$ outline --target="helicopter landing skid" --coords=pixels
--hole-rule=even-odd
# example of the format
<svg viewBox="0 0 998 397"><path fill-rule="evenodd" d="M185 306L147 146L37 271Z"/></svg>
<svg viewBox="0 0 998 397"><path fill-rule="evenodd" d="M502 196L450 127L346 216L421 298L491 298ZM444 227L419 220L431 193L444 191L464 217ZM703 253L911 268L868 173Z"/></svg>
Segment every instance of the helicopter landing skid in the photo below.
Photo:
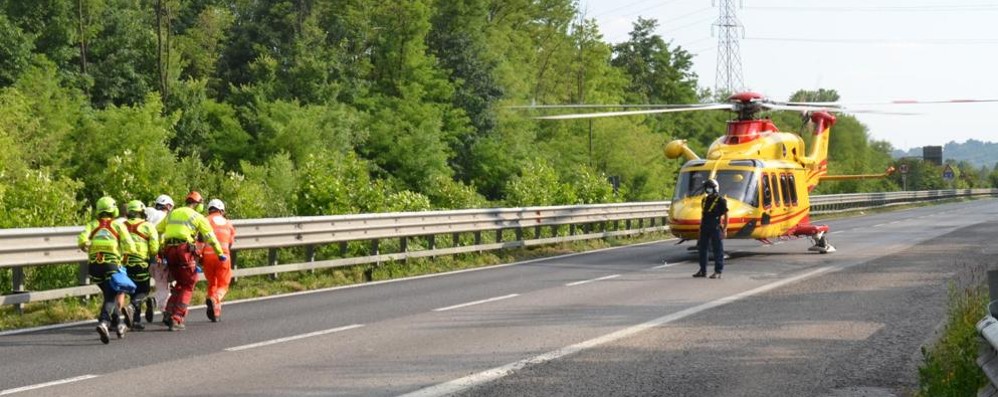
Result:
<svg viewBox="0 0 998 397"><path fill-rule="evenodd" d="M808 249L809 251L816 252L823 254L835 252L836 250L832 245L828 243L827 239L826 232L820 232L810 237L814 243L814 245Z"/></svg>
<svg viewBox="0 0 998 397"><path fill-rule="evenodd" d="M806 236L810 238L813 241L814 245L808 249L809 251L816 252L823 254L834 252L837 250L828 242L827 234L829 229L827 225L814 225L808 224L806 225L800 225L793 228L787 233L787 236L799 237Z"/></svg>

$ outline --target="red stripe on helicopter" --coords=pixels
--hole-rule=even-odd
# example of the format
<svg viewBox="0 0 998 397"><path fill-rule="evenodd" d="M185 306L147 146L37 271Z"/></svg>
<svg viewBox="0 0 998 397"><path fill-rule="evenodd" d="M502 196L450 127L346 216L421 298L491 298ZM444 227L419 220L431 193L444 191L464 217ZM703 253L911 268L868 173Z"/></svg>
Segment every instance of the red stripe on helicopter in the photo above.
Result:
<svg viewBox="0 0 998 397"><path fill-rule="evenodd" d="M798 216L806 212L810 208L802 208L795 212L772 217L769 223L778 223ZM670 219L669 223L673 225L682 226L700 226L700 219ZM741 218L729 218L729 225L734 224L746 224L752 221L759 221L760 217L745 217Z"/></svg>

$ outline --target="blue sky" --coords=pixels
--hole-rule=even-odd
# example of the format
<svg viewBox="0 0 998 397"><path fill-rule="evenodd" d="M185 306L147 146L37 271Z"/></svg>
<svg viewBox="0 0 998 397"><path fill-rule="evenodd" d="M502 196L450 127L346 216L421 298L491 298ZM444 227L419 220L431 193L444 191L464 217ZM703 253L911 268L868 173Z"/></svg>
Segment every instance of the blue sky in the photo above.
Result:
<svg viewBox="0 0 998 397"><path fill-rule="evenodd" d="M747 88L775 99L785 99L797 89L831 88L839 91L842 102L877 102L898 100L997 99L998 95L998 28L998 0L743 0L737 12L746 34L740 43L744 81ZM720 10L708 0L578 0L587 17L597 19L606 40L615 43L625 40L633 22L640 16L656 19L661 23L657 34L695 54L695 70L702 86L713 87L716 67L716 35L711 35L711 26ZM860 114L856 116L870 128L871 138L890 141L897 148L904 149L970 139L998 142L998 129L995 125L998 103L985 104L917 105L889 108L898 111L921 113L914 116Z"/></svg>

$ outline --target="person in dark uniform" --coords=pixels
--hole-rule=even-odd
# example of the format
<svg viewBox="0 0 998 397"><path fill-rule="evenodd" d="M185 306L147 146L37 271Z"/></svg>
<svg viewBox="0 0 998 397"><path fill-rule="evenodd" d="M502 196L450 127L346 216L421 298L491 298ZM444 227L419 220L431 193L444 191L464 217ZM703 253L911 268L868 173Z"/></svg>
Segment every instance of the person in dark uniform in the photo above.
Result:
<svg viewBox="0 0 998 397"><path fill-rule="evenodd" d="M728 209L726 199L719 194L719 184L713 179L707 179L703 185L706 195L702 202L702 215L698 243L699 263L700 269L692 276L697 278L706 277L706 270L708 259L708 248L712 246L715 263L714 271L708 278L717 279L721 278L724 262L723 241L728 221Z"/></svg>

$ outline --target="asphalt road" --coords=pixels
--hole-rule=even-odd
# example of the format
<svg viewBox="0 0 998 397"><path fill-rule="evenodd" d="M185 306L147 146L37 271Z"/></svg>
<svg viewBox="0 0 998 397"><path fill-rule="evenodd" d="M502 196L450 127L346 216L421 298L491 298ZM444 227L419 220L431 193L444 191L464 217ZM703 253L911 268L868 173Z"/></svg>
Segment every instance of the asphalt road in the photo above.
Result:
<svg viewBox="0 0 998 397"><path fill-rule="evenodd" d="M726 248L732 252L722 280L693 279L693 256L673 240L478 270L227 304L223 323L208 323L203 308L191 311L187 332L169 333L159 323L102 346L92 324L0 337L0 395L72 395L371 396L464 394L469 395L586 395L755 396L788 395L867 396L902 395L915 388L920 345L931 339L944 315L948 280L956 280L995 253L990 241L998 230L998 200L980 200L829 221L836 253L823 255L807 252L808 240L795 240L765 247L754 241L728 241Z"/></svg>

